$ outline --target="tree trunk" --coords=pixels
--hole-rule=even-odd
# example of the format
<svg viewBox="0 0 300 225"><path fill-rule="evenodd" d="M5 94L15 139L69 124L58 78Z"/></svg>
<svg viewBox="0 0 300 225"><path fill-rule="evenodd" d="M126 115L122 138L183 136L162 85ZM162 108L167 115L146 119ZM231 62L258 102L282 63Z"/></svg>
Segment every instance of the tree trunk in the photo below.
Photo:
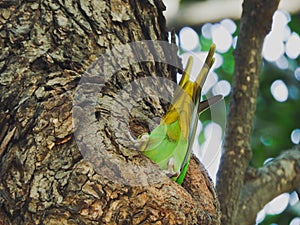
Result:
<svg viewBox="0 0 300 225"><path fill-rule="evenodd" d="M179 64L176 55L177 48L167 42L167 34L162 13L164 7L161 1L131 0L92 1L78 0L59 1L41 0L39 1L0 1L0 20L1 49L0 64L0 154L1 158L0 171L0 218L1 224L187 224L219 224L219 207L213 187L201 163L193 158L183 187L178 185L165 176L158 167L136 150L135 138L154 127L157 116L163 115L167 104L170 100L174 86L174 75ZM152 42L140 40L161 40Z"/></svg>

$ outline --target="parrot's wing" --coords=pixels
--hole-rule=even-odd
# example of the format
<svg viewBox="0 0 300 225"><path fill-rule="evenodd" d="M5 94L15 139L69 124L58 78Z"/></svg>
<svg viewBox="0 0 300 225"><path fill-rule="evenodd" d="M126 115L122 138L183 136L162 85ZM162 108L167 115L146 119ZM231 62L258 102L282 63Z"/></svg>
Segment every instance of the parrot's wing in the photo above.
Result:
<svg viewBox="0 0 300 225"><path fill-rule="evenodd" d="M194 110L192 114L192 117L189 128L190 128L188 138L188 147L183 161L181 165L181 170L180 168L181 173L179 177L176 179L177 183L181 184L185 176L185 175L190 158L197 128L198 118L198 114L206 110L211 105L217 102L224 97L221 95L214 96L202 102L200 102L201 94L201 90L207 77L209 71L214 62L213 53L214 55L215 45L212 45L210 49L204 65L203 66L196 80L195 101L195 106Z"/></svg>
<svg viewBox="0 0 300 225"><path fill-rule="evenodd" d="M180 184L183 182L188 166L189 160L190 162L190 158L192 151L192 149L195 137L196 129L197 131L198 115L197 110L199 106L199 101L198 101L195 106L194 111L192 115L192 117L189 134L188 139L188 144L187 148L186 153L182 162L180 170L180 174L176 180L177 183Z"/></svg>
<svg viewBox="0 0 300 225"><path fill-rule="evenodd" d="M187 166L189 162L191 154L193 149L193 145L197 128L198 118L199 118L199 114L203 112L207 109L212 105L223 99L223 96L221 95L218 95L211 97L201 102L196 105L195 110L193 114L190 131L189 135L188 146L187 151L180 169L181 173L179 177L177 178L176 182L180 184L182 183L186 172L188 167ZM196 111L197 107L199 109Z"/></svg>

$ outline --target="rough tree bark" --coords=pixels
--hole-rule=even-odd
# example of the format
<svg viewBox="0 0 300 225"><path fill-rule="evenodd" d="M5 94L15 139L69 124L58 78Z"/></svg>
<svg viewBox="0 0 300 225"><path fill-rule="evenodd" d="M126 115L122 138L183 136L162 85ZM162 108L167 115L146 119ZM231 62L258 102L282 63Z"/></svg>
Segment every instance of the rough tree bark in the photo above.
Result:
<svg viewBox="0 0 300 225"><path fill-rule="evenodd" d="M123 116L109 105L115 100L119 90L129 87L124 92L130 95L129 89L134 92L149 91L136 88L140 78L148 76L174 79L174 69L166 64L154 62L153 58L167 58L176 62L176 48L164 48L157 43L149 49L145 46L145 52L116 47L128 43L147 39L167 41L167 34L162 13L163 5L160 0L148 1L133 0L121 1L52 0L20 1L0 1L0 44L1 48L0 59L0 181L0 224L170 224L219 224L219 209L213 186L200 162L193 158L183 188L169 179L149 160L127 144L129 142L128 133L122 131L128 121L124 121ZM149 128L144 123L143 112L151 118L164 113L165 103L153 95L138 104L133 102L133 111L126 111L131 99L127 98L128 102L118 102L125 107L124 113L128 114L131 136L137 136ZM126 55L125 50L148 57L149 62L132 64L118 69L108 81L105 76L119 66L120 55ZM88 101L85 95L75 95L78 84L95 91L94 86L102 89L97 96L94 108L87 112L85 107ZM108 66L100 63L92 64L97 58L114 48ZM74 116L72 112L74 96L76 96L76 118L84 120L74 129L72 125ZM86 140L84 144L93 146L93 152L80 150L80 138ZM168 85L159 85L152 84L168 93L172 93L172 87ZM74 132L85 128L91 129L77 136L77 142L73 136ZM111 161L101 157L102 153L114 157ZM79 113L91 113L93 119ZM114 132L113 126L119 127L119 132ZM97 69L97 75L88 76ZM80 80L85 73L85 81Z"/></svg>
<svg viewBox="0 0 300 225"><path fill-rule="evenodd" d="M249 166L252 154L250 143L252 129L252 125L255 111L257 94L259 83L259 75L262 62L261 52L264 38L271 29L272 17L279 4L279 0L275 1L245 0L243 4L243 12L241 20L241 26L235 54L235 67L233 89L228 116L223 150L220 167L217 176L217 184L216 188L220 201L222 215L221 224L228 225L255 224L256 215L263 206L279 194L297 189L300 182L300 176L299 172L300 166L300 152L299 146L293 150L287 151L283 153L278 158L257 170Z"/></svg>

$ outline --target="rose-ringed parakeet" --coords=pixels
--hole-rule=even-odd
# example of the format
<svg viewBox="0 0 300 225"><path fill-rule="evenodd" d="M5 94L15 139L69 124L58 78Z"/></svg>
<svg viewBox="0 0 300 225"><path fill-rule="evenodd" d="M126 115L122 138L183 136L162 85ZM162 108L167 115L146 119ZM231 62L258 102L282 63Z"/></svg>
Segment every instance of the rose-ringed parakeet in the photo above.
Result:
<svg viewBox="0 0 300 225"><path fill-rule="evenodd" d="M212 104L213 104L222 98L222 96L218 95L204 101L200 102L201 94L201 90L208 74L209 70L214 62L213 53L214 55L215 45L213 44L210 49L204 65L193 83L190 79L190 75L193 61L192 57L189 58L186 68L180 81L179 85L176 89L169 109L165 115L161 120L159 125L152 131L141 146L141 151L161 168L167 175L180 184L183 182L188 166L192 150L199 114L205 110Z"/></svg>

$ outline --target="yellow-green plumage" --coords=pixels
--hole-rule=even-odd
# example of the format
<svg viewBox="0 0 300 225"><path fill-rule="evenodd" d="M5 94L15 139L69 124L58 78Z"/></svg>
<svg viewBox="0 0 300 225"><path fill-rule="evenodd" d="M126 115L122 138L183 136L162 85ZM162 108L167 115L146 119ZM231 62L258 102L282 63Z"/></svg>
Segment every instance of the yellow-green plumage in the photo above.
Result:
<svg viewBox="0 0 300 225"><path fill-rule="evenodd" d="M213 55L215 47L213 44L206 59L205 64L194 82L190 81L190 76L193 59L190 57L188 61L187 66L180 81L179 85L174 94L171 105L165 116L161 120L160 125L151 132L146 142L142 145L141 149L146 156L159 165L162 170L170 177L178 183L181 184L185 175L192 150L192 147L197 126L198 114L205 110L212 104L218 101L223 96L215 96L211 99L201 102L200 103L201 93L201 89L206 79L208 73L214 61Z"/></svg>

